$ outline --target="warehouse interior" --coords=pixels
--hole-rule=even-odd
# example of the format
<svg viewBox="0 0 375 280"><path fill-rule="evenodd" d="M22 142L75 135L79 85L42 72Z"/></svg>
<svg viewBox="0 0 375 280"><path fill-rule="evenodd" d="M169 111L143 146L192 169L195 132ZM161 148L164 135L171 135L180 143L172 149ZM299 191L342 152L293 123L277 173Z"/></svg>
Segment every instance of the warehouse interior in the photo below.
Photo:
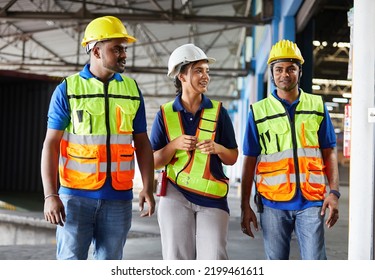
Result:
<svg viewBox="0 0 375 280"><path fill-rule="evenodd" d="M80 44L85 27L92 18L109 14L119 17L125 25L129 33L139 40L129 47L126 73L137 81L145 98L149 130L156 112L161 104L175 96L174 84L166 77L168 56L179 45L190 42L199 46L210 56L218 60L211 68L211 82L208 96L222 101L231 113L236 114L236 103L241 97L241 80L253 71L252 59L247 59L244 46L249 38L255 37L254 28L270 25L274 12L274 0L230 0L226 1L208 0L145 0L111 1L27 0L0 0L0 118L4 129L0 141L1 154L0 163L1 172L0 193L27 192L39 196L42 191L40 175L40 153L46 128L48 104L54 88L64 77L80 70L89 58ZM324 96L336 128L340 148L341 146L345 104L350 103L351 84L350 77L350 27L348 23L348 12L353 6L353 0L303 0L295 16L297 40L302 37L306 29L313 29L313 44L303 49L304 54L312 55L314 63L305 67L302 82L305 90ZM343 166L348 164L348 160L341 156Z"/></svg>

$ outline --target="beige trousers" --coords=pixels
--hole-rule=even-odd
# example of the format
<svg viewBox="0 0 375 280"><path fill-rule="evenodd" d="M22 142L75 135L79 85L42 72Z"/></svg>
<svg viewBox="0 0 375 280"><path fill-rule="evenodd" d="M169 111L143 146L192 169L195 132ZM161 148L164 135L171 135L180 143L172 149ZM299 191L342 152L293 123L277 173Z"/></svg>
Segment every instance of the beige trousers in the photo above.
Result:
<svg viewBox="0 0 375 280"><path fill-rule="evenodd" d="M161 235L163 260L224 260L228 259L227 250L226 251L229 220L229 214L224 210L196 205L190 202L177 190L168 181L167 191L166 196L160 198L158 205L157 214Z"/></svg>

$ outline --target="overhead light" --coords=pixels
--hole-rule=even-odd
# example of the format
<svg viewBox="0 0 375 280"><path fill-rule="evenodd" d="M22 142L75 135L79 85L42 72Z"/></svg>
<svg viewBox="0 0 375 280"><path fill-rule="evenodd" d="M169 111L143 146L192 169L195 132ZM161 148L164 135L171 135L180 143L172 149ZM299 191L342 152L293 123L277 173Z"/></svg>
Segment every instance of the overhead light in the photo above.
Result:
<svg viewBox="0 0 375 280"><path fill-rule="evenodd" d="M337 107L339 107L339 104L334 102L325 102L326 106Z"/></svg>
<svg viewBox="0 0 375 280"><path fill-rule="evenodd" d="M346 86L350 86L352 85L352 81L346 80L336 80L324 79L320 79L314 78L313 81L314 84L318 84L333 85Z"/></svg>
<svg viewBox="0 0 375 280"><path fill-rule="evenodd" d="M329 113L330 117L332 118L336 118L343 119L344 118L344 114L338 113Z"/></svg>
<svg viewBox="0 0 375 280"><path fill-rule="evenodd" d="M340 48L350 48L350 43L342 42L338 42L337 46Z"/></svg>
<svg viewBox="0 0 375 280"><path fill-rule="evenodd" d="M332 99L333 102L342 103L348 103L348 99L346 98L335 98L337 97L333 98Z"/></svg>
<svg viewBox="0 0 375 280"><path fill-rule="evenodd" d="M312 89L315 90L320 90L321 89L320 85L312 85Z"/></svg>
<svg viewBox="0 0 375 280"><path fill-rule="evenodd" d="M352 96L352 94L350 93L344 93L341 95L345 98L351 98Z"/></svg>
<svg viewBox="0 0 375 280"><path fill-rule="evenodd" d="M317 40L313 41L313 45L317 47L320 46L320 41L315 41Z"/></svg>

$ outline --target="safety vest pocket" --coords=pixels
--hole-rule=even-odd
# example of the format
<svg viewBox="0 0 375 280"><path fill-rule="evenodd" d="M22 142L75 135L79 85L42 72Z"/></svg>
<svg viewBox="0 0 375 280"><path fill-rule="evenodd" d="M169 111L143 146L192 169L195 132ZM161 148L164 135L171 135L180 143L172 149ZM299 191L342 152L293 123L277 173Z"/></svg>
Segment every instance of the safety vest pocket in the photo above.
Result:
<svg viewBox="0 0 375 280"><path fill-rule="evenodd" d="M92 130L91 121L91 115L87 110L81 109L79 110L74 110L72 113L73 132L76 134L90 134Z"/></svg>
<svg viewBox="0 0 375 280"><path fill-rule="evenodd" d="M99 177L100 168L98 150L96 149L87 149L83 147L80 149L69 147L67 147L67 157L62 169L62 176L65 182L66 183L62 182L62 184L68 187L86 189L95 189L101 186L101 181L102 181Z"/></svg>
<svg viewBox="0 0 375 280"><path fill-rule="evenodd" d="M274 162L259 162L256 173L256 182L257 188L260 193L266 197L269 196L273 196L273 194L290 194L292 191L292 185L290 181L290 171L288 161L288 159L282 159L276 163ZM268 195L263 194L268 192Z"/></svg>
<svg viewBox="0 0 375 280"><path fill-rule="evenodd" d="M259 130L260 143L265 154L270 154L279 152L284 149L290 148L291 143L285 141L286 137L284 135L288 133L290 129L286 123L280 120L274 120L269 122L267 126L263 127L265 128L261 133Z"/></svg>
<svg viewBox="0 0 375 280"><path fill-rule="evenodd" d="M326 176L324 172L324 167L321 161L312 160L308 160L307 164L306 173L306 177L305 182L301 184L302 191L305 197L310 200L320 200L324 198L326 187Z"/></svg>
<svg viewBox="0 0 375 280"><path fill-rule="evenodd" d="M318 137L319 123L314 119L310 119L301 123L301 142L303 147L307 148L319 147Z"/></svg>
<svg viewBox="0 0 375 280"><path fill-rule="evenodd" d="M98 134L106 134L106 128L104 122L105 119L104 114L104 110L98 101L97 103L93 100L89 102L85 102L87 103L83 106L77 106L72 112L73 133L80 135L90 135L94 131Z"/></svg>
<svg viewBox="0 0 375 280"><path fill-rule="evenodd" d="M117 159L116 174L116 178L118 182L122 182L131 181L134 177L134 151L135 149L131 146L129 144L129 147L125 147L121 149L118 150Z"/></svg>
<svg viewBox="0 0 375 280"><path fill-rule="evenodd" d="M122 106L121 106L117 104L116 107L116 122L117 132L121 134L122 133L128 134L132 133L133 129L133 121L135 117L136 112L136 108L130 103L130 104Z"/></svg>

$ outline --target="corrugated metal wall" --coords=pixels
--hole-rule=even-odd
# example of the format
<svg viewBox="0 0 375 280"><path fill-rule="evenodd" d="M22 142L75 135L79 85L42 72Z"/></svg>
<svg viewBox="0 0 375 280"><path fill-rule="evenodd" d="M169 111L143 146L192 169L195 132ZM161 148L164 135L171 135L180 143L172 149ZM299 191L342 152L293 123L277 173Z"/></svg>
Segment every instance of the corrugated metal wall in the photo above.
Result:
<svg viewBox="0 0 375 280"><path fill-rule="evenodd" d="M0 148L0 191L4 191L43 192L40 173L40 159L42 146L46 130L47 112L51 94L59 81L53 81L45 79L32 79L24 77L4 77L0 72L0 121L1 125Z"/></svg>

